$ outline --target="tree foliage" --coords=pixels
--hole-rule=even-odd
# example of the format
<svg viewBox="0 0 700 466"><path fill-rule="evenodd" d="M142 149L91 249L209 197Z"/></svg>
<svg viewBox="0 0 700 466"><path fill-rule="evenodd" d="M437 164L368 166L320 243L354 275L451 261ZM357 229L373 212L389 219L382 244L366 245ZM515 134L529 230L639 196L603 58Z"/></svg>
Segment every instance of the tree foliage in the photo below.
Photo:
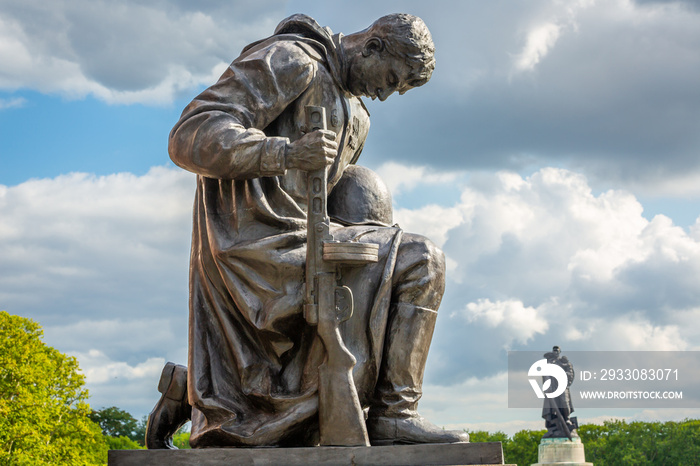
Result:
<svg viewBox="0 0 700 466"><path fill-rule="evenodd" d="M518 464L531 464L538 463L538 450L539 444L546 430L533 431L527 430L522 430L514 434L512 441L504 451L505 458L518 458Z"/></svg>
<svg viewBox="0 0 700 466"><path fill-rule="evenodd" d="M93 410L89 415L90 419L98 424L101 428L104 435L115 437L125 436L131 438L137 427L137 422L130 413L113 406L112 407L104 408L100 410Z"/></svg>
<svg viewBox="0 0 700 466"><path fill-rule="evenodd" d="M148 417L146 414L137 424L136 430L134 432L134 436L131 438L135 441L140 445L145 447L145 442L146 432Z"/></svg>
<svg viewBox="0 0 700 466"><path fill-rule="evenodd" d="M578 431L584 444L586 460L598 466L617 465L683 465L700 464L700 420L687 420L680 422L627 422L619 420L609 420L602 425L588 424L581 425ZM523 430L518 432L511 438L500 432L493 434L482 431L470 432L470 442L485 442L502 441L505 463L527 465L538 462L538 447L545 430L535 431Z"/></svg>
<svg viewBox="0 0 700 466"><path fill-rule="evenodd" d="M114 437L110 436L104 436L109 450L131 450L144 449L145 447L125 436Z"/></svg>
<svg viewBox="0 0 700 466"><path fill-rule="evenodd" d="M102 432L105 437L108 446L110 450L128 449L140 449L145 447L145 437L147 422L147 415L138 421L128 412L113 406L114 407L104 408L100 410L92 411L89 417L102 428Z"/></svg>
<svg viewBox="0 0 700 466"><path fill-rule="evenodd" d="M88 392L83 388L84 376L80 373L77 361L44 344L42 340L43 330L33 320L11 315L4 311L0 313L0 465L40 465L44 464L69 465L102 464L106 461L106 444L98 426L89 419L90 408L87 402Z"/></svg>
<svg viewBox="0 0 700 466"><path fill-rule="evenodd" d="M523 430L518 432L511 438L502 432L491 433L484 431L469 431L470 442L501 442L505 460L506 463L529 465L538 462L538 446L540 441L546 430L536 431Z"/></svg>
<svg viewBox="0 0 700 466"><path fill-rule="evenodd" d="M189 441L190 437L190 432L184 432L178 431L173 437L173 444L179 449L190 449Z"/></svg>
<svg viewBox="0 0 700 466"><path fill-rule="evenodd" d="M585 444L587 460L601 466L618 464L641 465L681 465L700 464L700 420L688 420L681 422L627 422L620 420L605 421L604 426L583 425L579 432Z"/></svg>

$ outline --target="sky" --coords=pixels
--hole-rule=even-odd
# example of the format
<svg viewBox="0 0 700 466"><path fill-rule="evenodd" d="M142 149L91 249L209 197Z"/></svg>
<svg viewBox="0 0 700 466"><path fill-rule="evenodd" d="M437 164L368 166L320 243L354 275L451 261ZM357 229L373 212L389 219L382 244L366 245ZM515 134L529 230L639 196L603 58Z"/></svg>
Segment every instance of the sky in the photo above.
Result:
<svg viewBox="0 0 700 466"><path fill-rule="evenodd" d="M187 362L187 284L194 176L174 166L167 155L167 135L188 102L217 78L246 44L271 34L280 19L303 12L337 32L361 31L381 15L404 11L421 17L431 30L436 48L436 69L429 84L383 102L369 101L372 125L360 162L381 174L393 192L395 220L407 231L425 234L445 250L447 261L447 285L428 361L420 412L440 426L508 432L544 427L538 410L507 408L507 350L548 351L554 344L571 351L700 350L700 9L700 0L623 0L357 1L265 0L261 1L25 0L0 1L0 309L35 320L43 326L47 343L77 358L86 377L92 407L119 406L139 418L148 413L159 397L156 386L165 361ZM673 420L700 416L700 409L577 409L579 422L601 422L605 419Z"/></svg>

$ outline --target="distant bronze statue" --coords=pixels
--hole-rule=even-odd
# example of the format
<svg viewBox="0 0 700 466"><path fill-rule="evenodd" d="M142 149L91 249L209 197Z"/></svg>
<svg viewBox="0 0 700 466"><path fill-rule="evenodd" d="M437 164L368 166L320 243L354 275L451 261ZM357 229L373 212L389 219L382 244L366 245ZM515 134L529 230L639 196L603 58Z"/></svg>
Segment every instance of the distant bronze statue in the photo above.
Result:
<svg viewBox="0 0 700 466"><path fill-rule="evenodd" d="M574 381L575 375L573 366L566 356L561 356L561 351L559 346L554 346L552 352L545 353L544 356L549 364L554 364L562 368L566 374L567 378L567 387L562 394L554 398L545 398L542 415L545 420L545 427L548 429L543 438L570 438L579 437L577 432L578 426L577 417L570 417L574 410L570 394L569 388ZM557 389L557 381L555 377L543 377L543 384L549 380L550 386L547 392L555 392Z"/></svg>
<svg viewBox="0 0 700 466"><path fill-rule="evenodd" d="M392 220L391 195L373 171L356 165L369 129L369 114L359 96L384 99L395 92L403 93L428 82L434 68L434 46L428 29L421 19L404 13L382 17L365 30L346 36L334 34L306 15L294 15L281 22L272 36L247 46L214 85L192 100L170 134L169 153L176 165L197 174L190 275L189 367L166 364L158 388L163 395L148 419L147 442L148 448L172 448L172 434L191 417L191 447L347 445L466 442L469 437L463 432L443 430L419 416L417 410L426 360L444 287L444 254L423 236L403 232Z"/></svg>

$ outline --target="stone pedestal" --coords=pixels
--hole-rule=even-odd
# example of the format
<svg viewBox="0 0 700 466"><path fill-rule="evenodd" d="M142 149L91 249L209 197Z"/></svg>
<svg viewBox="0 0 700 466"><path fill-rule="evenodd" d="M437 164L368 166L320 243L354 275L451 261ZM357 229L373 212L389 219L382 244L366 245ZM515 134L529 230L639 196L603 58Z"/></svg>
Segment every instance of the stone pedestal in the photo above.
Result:
<svg viewBox="0 0 700 466"><path fill-rule="evenodd" d="M580 438L574 438L570 440L567 438L549 438L541 440L538 450L538 463L531 466L553 466L557 465L566 466L593 466L593 463L585 462L584 446L581 442Z"/></svg>
<svg viewBox="0 0 700 466"><path fill-rule="evenodd" d="M108 462L109 466L187 466L196 465L200 466L261 465L393 465L484 465L503 464L503 453L500 441L479 443L449 444L431 444L396 446L356 447L273 448L215 448L188 450L110 450Z"/></svg>

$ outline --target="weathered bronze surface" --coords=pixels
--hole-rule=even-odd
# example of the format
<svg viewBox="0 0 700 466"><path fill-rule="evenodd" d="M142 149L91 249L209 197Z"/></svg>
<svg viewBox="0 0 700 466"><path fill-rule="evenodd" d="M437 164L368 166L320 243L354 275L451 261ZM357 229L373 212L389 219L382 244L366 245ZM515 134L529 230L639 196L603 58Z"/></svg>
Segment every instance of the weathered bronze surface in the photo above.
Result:
<svg viewBox="0 0 700 466"><path fill-rule="evenodd" d="M543 438L566 438L571 439L579 436L577 432L578 427L577 418L571 416L574 410L569 389L575 378L575 374L573 366L566 356L561 356L561 351L558 346L554 346L552 352L545 353L544 356L549 364L555 364L562 368L567 376L567 387L562 394L554 398L545 398L542 412L542 416L545 420L545 427L548 429ZM550 381L550 387L549 391L557 391L557 380L553 377L543 377L543 382Z"/></svg>
<svg viewBox="0 0 700 466"><path fill-rule="evenodd" d="M272 36L247 46L216 83L197 97L184 110L168 139L170 156L177 165L197 174L190 276L189 356L186 388L164 370L163 395L148 423L149 448L170 448L164 433L183 420L184 409L175 401L182 392L191 407L192 447L349 445L409 443L449 443L467 441L467 434L441 430L416 413L427 355L444 287L444 255L430 240L391 225L391 201L387 190L368 169L353 169L369 131L369 114L359 97L386 99L393 92L403 93L428 82L434 67L434 47L427 26L415 16L396 14L381 18L364 31L346 36L334 34L305 15L295 15L282 21ZM328 218L326 201L337 218Z"/></svg>

